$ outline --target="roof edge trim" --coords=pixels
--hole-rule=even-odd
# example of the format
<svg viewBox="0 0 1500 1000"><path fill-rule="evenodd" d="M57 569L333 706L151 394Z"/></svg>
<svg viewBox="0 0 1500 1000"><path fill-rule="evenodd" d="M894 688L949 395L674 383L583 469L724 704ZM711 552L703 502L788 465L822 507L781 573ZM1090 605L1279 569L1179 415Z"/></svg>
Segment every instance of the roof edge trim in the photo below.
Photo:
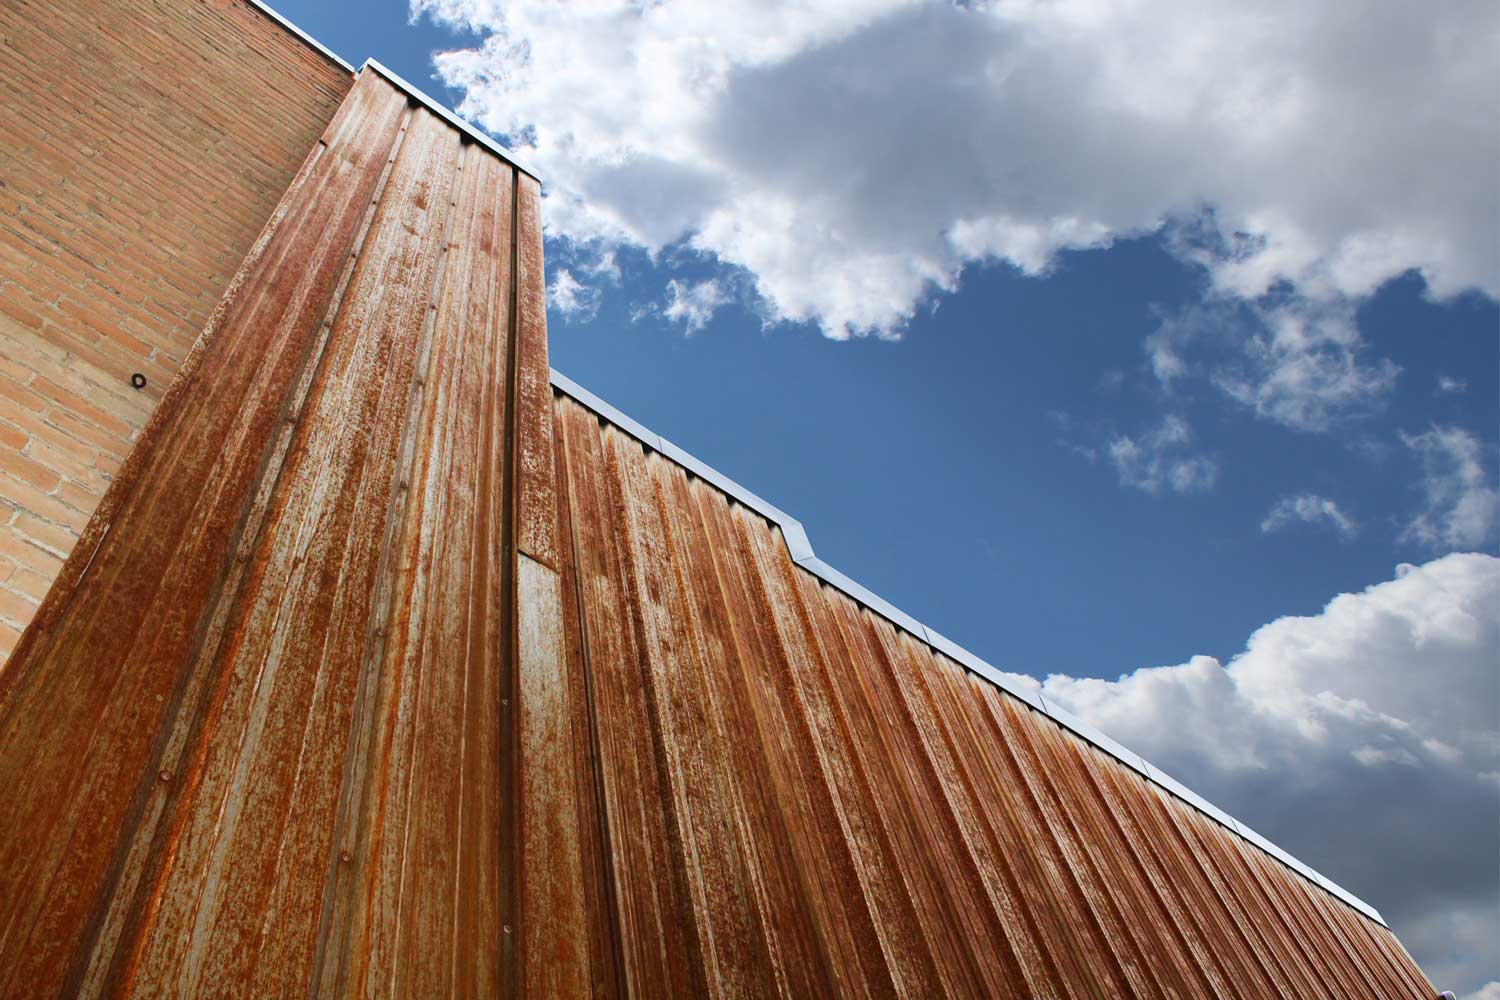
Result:
<svg viewBox="0 0 1500 1000"><path fill-rule="evenodd" d="M988 682L1045 715L1260 850L1311 883L1382 926L1389 927L1376 909L1302 862L1130 750L1043 696L1039 687L1027 687L1010 680L1010 676L958 644L926 626L816 557L801 523L720 472L650 430L554 369L550 377L552 386L605 420L777 525L794 564L806 570Z"/></svg>
<svg viewBox="0 0 1500 1000"><path fill-rule="evenodd" d="M541 177L510 150L481 130L377 60L372 57L366 59L360 68L361 73L366 69L374 70L392 84L423 105L430 111L515 168L541 183Z"/></svg>
<svg viewBox="0 0 1500 1000"><path fill-rule="evenodd" d="M275 21L310 47L351 74L357 72L352 65L267 4L259 0L248 0L250 5Z"/></svg>

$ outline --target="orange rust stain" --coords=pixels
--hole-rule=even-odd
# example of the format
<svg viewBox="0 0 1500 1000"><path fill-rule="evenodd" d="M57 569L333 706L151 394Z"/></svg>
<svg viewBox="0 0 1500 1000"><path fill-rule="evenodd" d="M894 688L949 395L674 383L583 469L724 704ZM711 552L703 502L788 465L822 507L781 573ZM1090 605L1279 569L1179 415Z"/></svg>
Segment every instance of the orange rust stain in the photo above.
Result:
<svg viewBox="0 0 1500 1000"><path fill-rule="evenodd" d="M360 78L272 216L0 677L0 907L0 995L405 995L605 996L1426 997L1431 987L1390 933L1093 747L791 564L777 528L549 388L538 186L370 73Z"/></svg>
<svg viewBox="0 0 1500 1000"><path fill-rule="evenodd" d="M1425 997L1430 987L1390 933L1118 762L791 564L776 528L562 396L554 405L560 539L571 556L563 619L586 672L588 750L595 763L602 889L588 894L591 934L614 934L628 990L647 995L689 990L710 995L850 995L1072 997Z"/></svg>
<svg viewBox="0 0 1500 1000"><path fill-rule="evenodd" d="M360 78L282 199L20 643L0 688L0 799L0 994L174 995L279 993L445 995L580 993L594 980L581 882L598 867L585 855L578 784L593 792L592 759L581 774L572 741L587 704L569 694L553 489L552 402L545 349L539 195L534 183L370 72ZM502 776L524 757L526 781L509 787ZM512 842L509 813L529 851Z"/></svg>

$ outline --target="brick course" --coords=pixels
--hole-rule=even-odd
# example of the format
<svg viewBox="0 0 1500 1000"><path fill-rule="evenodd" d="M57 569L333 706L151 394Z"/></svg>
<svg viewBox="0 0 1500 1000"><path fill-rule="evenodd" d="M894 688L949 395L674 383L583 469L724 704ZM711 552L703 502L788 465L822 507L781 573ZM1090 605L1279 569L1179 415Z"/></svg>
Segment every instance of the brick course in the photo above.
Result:
<svg viewBox="0 0 1500 1000"><path fill-rule="evenodd" d="M0 73L10 92L27 98L0 104L0 662L8 655L124 456L283 192L350 87L350 75L243 0L95 0L77 5L11 0L0 6ZM130 385L137 371L147 378L143 390Z"/></svg>

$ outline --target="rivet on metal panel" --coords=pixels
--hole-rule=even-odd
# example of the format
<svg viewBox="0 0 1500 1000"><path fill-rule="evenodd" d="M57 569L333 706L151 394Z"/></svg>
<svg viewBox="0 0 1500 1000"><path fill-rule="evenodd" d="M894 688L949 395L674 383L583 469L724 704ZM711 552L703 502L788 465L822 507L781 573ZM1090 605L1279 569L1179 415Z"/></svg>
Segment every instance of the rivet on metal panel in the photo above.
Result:
<svg viewBox="0 0 1500 1000"><path fill-rule="evenodd" d="M511 934L511 929L510 925L503 925L503 932L507 934Z"/></svg>
<svg viewBox="0 0 1500 1000"><path fill-rule="evenodd" d="M352 861L352 854L348 851L343 851L340 855L340 860L345 863Z"/></svg>
<svg viewBox="0 0 1500 1000"><path fill-rule="evenodd" d="M170 772L166 770L163 770L159 772L158 778L163 782L168 782L171 780L172 776Z"/></svg>
<svg viewBox="0 0 1500 1000"><path fill-rule="evenodd" d="M417 375L414 380L414 384L419 387L425 385L425 380L423 375Z"/></svg>
<svg viewBox="0 0 1500 1000"><path fill-rule="evenodd" d="M509 699L505 698L501 700L502 706L509 706Z"/></svg>
<svg viewBox="0 0 1500 1000"><path fill-rule="evenodd" d="M385 635L385 629L382 627L377 627L374 631L374 636L378 638L383 638Z"/></svg>
<svg viewBox="0 0 1500 1000"><path fill-rule="evenodd" d="M407 480L404 479L399 482L399 489L402 491L406 491L409 485Z"/></svg>

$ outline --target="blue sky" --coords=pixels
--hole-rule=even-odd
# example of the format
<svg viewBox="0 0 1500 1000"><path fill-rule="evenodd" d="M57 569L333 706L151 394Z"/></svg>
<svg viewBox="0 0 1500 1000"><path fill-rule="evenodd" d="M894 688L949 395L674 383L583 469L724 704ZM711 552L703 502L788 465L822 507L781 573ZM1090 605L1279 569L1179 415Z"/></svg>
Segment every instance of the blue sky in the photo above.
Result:
<svg viewBox="0 0 1500 1000"><path fill-rule="evenodd" d="M1078 2L955 5L898 0L818 4L631 5L429 0L414 21L406 3L282 0L277 9L355 64L371 54L520 146L546 179L552 365L642 422L801 519L820 557L1006 670L1021 673L1380 907L1441 987L1498 997L1500 791L1500 515L1495 484L1500 463L1500 32L1493 3L1452 4L1437 19L1425 10L1297 3L1205 4L1168 16L1146 0L1109 9ZM1441 839L1413 813L1447 817Z"/></svg>

